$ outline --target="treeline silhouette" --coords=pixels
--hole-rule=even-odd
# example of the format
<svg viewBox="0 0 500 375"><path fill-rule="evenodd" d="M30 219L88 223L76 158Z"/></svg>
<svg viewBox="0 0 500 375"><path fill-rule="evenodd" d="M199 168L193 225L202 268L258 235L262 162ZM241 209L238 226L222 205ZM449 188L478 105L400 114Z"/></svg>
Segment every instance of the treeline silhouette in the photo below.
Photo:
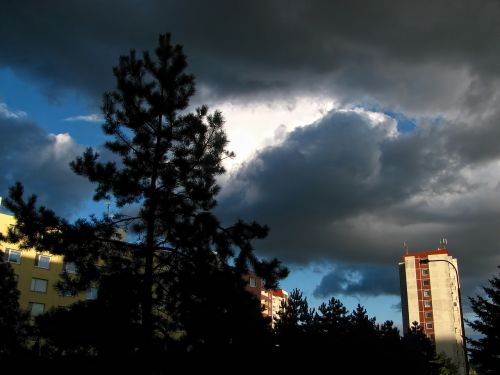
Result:
<svg viewBox="0 0 500 375"><path fill-rule="evenodd" d="M269 370L294 370L299 364L311 370L327 369L332 374L364 374L369 373L400 374L453 374L456 368L445 356L436 356L433 344L416 323L402 336L391 320L378 325L361 304L350 313L339 299L333 298L319 306L317 310L309 308L307 300L297 288L291 292L287 303L283 303L272 328L270 319L263 317L257 298L246 291L243 284L233 279L210 276L206 279L193 280L190 286L194 284L211 286L196 296L205 298L204 309L182 309L185 331L170 332L161 338L156 338L156 350L147 360L135 351L141 342L140 325L135 318L137 305L128 293L130 289L115 285L104 286L97 300L78 302L68 307L54 309L31 320L26 312L19 309L14 273L10 264L0 260L2 303L0 307L0 361L7 363L16 363L19 369L57 372L71 366L73 373L110 369L124 373L170 373L175 369L182 368L184 373L202 367L206 370L231 373L236 372L234 363L245 364L244 371L257 371L263 367Z"/></svg>
<svg viewBox="0 0 500 375"><path fill-rule="evenodd" d="M68 361L79 361L78 369L104 363L112 365L114 370L129 371L136 366L138 374L165 371L177 363L185 367L197 364L192 358L207 357L207 364L223 355L229 358L243 356L260 346L272 345L268 322L261 316L260 303L246 293L243 276L252 270L272 289L289 271L276 259L260 260L254 253L253 241L266 237L268 228L255 222L238 221L224 226L213 213L218 192L217 177L225 172L222 161L234 155L228 149L222 114L203 106L188 112L189 102L195 91L194 77L186 72L187 62L181 46L171 44L169 33L159 37L158 45L153 53L145 52L139 57L134 50L121 58L113 70L117 87L104 95L102 107L104 120L103 131L110 138L104 146L112 157L104 161L98 152L90 148L70 164L74 172L95 184L94 200L112 201L117 210L99 218L94 216L70 222L49 209L38 205L36 195L25 197L23 185L19 182L12 186L3 204L16 217L16 225L0 236L0 242L18 244L20 249L34 249L64 256L65 261L75 264L77 273L63 273L57 287L62 294L70 294L93 287L99 287L97 299L50 311L36 318L33 324L27 324L19 310L14 292L2 294L1 341L0 356L4 358L29 355L32 361L17 360L19 367L42 360L57 363ZM13 290L14 276L6 263L3 268L9 276L4 291Z"/></svg>
<svg viewBox="0 0 500 375"><path fill-rule="evenodd" d="M295 289L290 295L288 303L279 313L280 319L276 321L273 333L277 352L287 358L304 358L311 366L319 368L325 366L334 373L345 374L381 373L386 374L441 374L449 370L451 375L457 369L444 354L436 355L433 343L423 332L417 322L402 336L391 320L378 325L374 317L369 317L365 308L359 304L355 310L350 313L340 300L333 297L327 302L320 305L317 310L309 308L307 300L299 289Z"/></svg>
<svg viewBox="0 0 500 375"><path fill-rule="evenodd" d="M49 209L38 205L36 196L25 197L23 185L19 182L12 186L4 205L15 215L16 223L0 241L18 244L21 249L34 249L64 256L65 261L73 263L78 273L63 273L57 286L61 293L73 293L93 287L99 287L98 300L77 303L69 308L60 308L38 317L28 340L39 357L49 360L82 359L82 363L104 361L128 370L136 365L146 374L170 366L184 356L221 355L236 356L269 339L267 322L260 316L260 303L246 294L243 278L251 269L271 288L289 272L277 259L261 260L254 253L253 241L267 236L268 228L255 222L238 221L224 226L213 213L218 192L217 177L225 172L222 161L234 155L228 149L222 114L203 106L188 112L189 102L195 91L194 77L186 72L187 62L181 46L171 44L169 34L161 35L154 53L144 52L140 57L133 51L121 58L113 71L117 87L104 95L102 108L104 120L103 131L109 137L104 146L113 157L104 161L97 151L90 148L70 164L74 172L95 184L94 200L110 200L118 210L100 218L90 217L70 222ZM170 360L166 363L165 352Z"/></svg>

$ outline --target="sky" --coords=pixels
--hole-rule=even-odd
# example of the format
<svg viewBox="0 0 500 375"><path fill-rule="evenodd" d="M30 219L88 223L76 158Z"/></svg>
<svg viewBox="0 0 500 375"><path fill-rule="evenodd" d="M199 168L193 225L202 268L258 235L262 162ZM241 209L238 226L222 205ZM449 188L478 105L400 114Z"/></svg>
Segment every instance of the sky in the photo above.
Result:
<svg viewBox="0 0 500 375"><path fill-rule="evenodd" d="M347 1L277 1L184 0L20 1L3 3L0 36L0 196L6 196L8 187L18 179L45 204L70 219L107 209L104 202L92 203L93 186L69 170L68 163L89 146L100 149L105 139L101 131L100 105L103 93L114 89L112 67L131 49L141 51L154 49L159 33L171 32L173 41L183 46L198 89L190 108L205 104L224 113L231 148L237 156L226 163L227 173L221 177L217 213L228 224L238 218L257 221L272 228L268 238L254 243L260 257L279 257L293 272L281 285L286 289L301 288L313 307L335 295L351 309L359 302L380 321L390 319L401 325L399 286L397 267L407 242L410 253L436 249L441 238L447 238L450 253L458 259L464 296L475 296L500 265L500 172L500 4L497 0Z"/></svg>

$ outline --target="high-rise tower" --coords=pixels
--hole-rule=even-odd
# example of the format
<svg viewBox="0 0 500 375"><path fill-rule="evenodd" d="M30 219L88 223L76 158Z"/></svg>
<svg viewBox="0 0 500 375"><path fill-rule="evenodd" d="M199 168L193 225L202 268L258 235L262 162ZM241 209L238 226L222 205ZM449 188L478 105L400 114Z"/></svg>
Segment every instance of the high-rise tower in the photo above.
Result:
<svg viewBox="0 0 500 375"><path fill-rule="evenodd" d="M437 353L443 352L459 366L459 375L466 374L465 349L464 344L463 321L457 260L450 256L447 249L438 249L424 252L407 254L403 256L403 260L399 265L403 322L403 328L405 333L414 321L417 321L429 338L434 341Z"/></svg>

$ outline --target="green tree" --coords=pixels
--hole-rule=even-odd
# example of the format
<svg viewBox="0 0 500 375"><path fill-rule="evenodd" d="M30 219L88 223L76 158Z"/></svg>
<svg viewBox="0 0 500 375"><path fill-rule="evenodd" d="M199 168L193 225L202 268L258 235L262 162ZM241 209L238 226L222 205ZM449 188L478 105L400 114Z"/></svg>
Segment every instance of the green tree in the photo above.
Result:
<svg viewBox="0 0 500 375"><path fill-rule="evenodd" d="M309 344L311 336L311 331L314 313L309 307L307 299L299 289L294 289L290 294L287 303L283 302L278 313L278 318L275 322L274 330L277 344L280 350L288 354L297 354L301 353L303 355L307 353L312 349Z"/></svg>
<svg viewBox="0 0 500 375"><path fill-rule="evenodd" d="M435 366L435 370L434 374L439 375L458 375L458 367L445 353L441 352L435 358L431 363Z"/></svg>
<svg viewBox="0 0 500 375"><path fill-rule="evenodd" d="M347 345L351 350L348 361L343 365L348 367L348 362L352 363L352 366L355 371L361 372L365 365L369 363L375 368L381 369L385 368L382 364L379 357L377 356L378 344L377 337L378 339L376 321L375 317L370 318L367 313L367 310L361 305L359 303L349 316L349 323L348 330ZM363 361L356 361L356 354L353 353L362 353Z"/></svg>
<svg viewBox="0 0 500 375"><path fill-rule="evenodd" d="M28 314L20 309L19 302L19 292L17 288L17 281L13 270L10 264L4 261L3 255L0 251L0 345L0 360L6 360L24 353L26 349L26 345L29 333L28 328Z"/></svg>
<svg viewBox="0 0 500 375"><path fill-rule="evenodd" d="M370 318L368 315L366 309L362 305L358 304L356 308L352 312L349 317L350 324L352 333L358 333L365 337L374 335L376 331L376 317Z"/></svg>
<svg viewBox="0 0 500 375"><path fill-rule="evenodd" d="M226 148L228 142L223 127L224 121L220 112L210 113L204 105L192 113L185 111L195 90L193 76L185 73L186 59L180 46L171 44L170 35L160 35L158 47L153 55L145 51L140 59L133 50L128 56L122 56L114 72L117 84L116 90L105 94L102 108L105 119L103 130L111 139L104 146L115 155L116 161L102 162L99 154L90 148L71 164L72 170L96 184L94 200L112 199L118 207L135 213L84 219L71 223L44 207L37 208L35 196L24 199L22 184L14 186L5 205L16 215L17 225L9 231L8 240L21 243L22 248L33 247L64 255L67 261L75 262L79 272L76 276L66 274L60 288L85 289L94 283L100 286L99 299L103 308L107 305L119 306L123 298L127 299L129 326L138 326L140 339L130 343L129 353L139 353L148 358L165 348L181 332L193 342L206 342L207 334L194 324L192 312L198 309L212 309L206 313L222 324L237 319L228 307L215 302L205 286L213 282L222 295L227 291L226 300L247 298L241 291L243 284L236 282L251 268L272 288L288 273L278 260L262 261L255 256L251 241L267 235L268 227L241 221L224 228L213 213L219 188L215 178L224 172L222 160L233 156ZM261 319L259 310L252 310L254 319ZM224 343L234 343L233 337L225 337ZM221 329L230 335L231 329ZM232 313L232 319L223 319ZM127 289L123 292L122 281ZM234 291L235 282L239 289Z"/></svg>
<svg viewBox="0 0 500 375"><path fill-rule="evenodd" d="M378 336L376 348L377 355L381 362L386 364L384 368L386 374L401 374L401 365L402 347L400 333L399 331L392 321L387 321L377 326L377 330Z"/></svg>
<svg viewBox="0 0 500 375"><path fill-rule="evenodd" d="M319 331L325 333L330 336L335 336L346 333L348 329L348 325L349 321L347 309L342 303L341 301L333 297L331 297L328 303L322 303L318 308L318 312L315 316L315 323Z"/></svg>
<svg viewBox="0 0 500 375"><path fill-rule="evenodd" d="M381 324L378 328L379 335L384 339L384 340L396 342L394 341L399 341L400 334L398 328L394 326L394 322L389 320Z"/></svg>
<svg viewBox="0 0 500 375"><path fill-rule="evenodd" d="M418 323L415 321L405 334L402 340L403 350L403 359L402 364L406 373L411 374L420 375L431 374L435 371L435 367L432 362L435 357L435 350L434 345L430 339L425 334L423 330Z"/></svg>
<svg viewBox="0 0 500 375"><path fill-rule="evenodd" d="M482 335L479 339L475 340L472 339L468 340L470 344L471 361L479 374L497 374L500 370L500 277L494 276L489 282L489 287L483 287L486 296L477 295L476 298L469 298L472 309L478 318L467 322L469 326Z"/></svg>
<svg viewBox="0 0 500 375"><path fill-rule="evenodd" d="M348 311L341 301L332 296L327 302L320 305L317 312L314 317L311 342L315 353L321 357L328 358L335 364L335 368L339 371L345 363L349 361L347 358L351 350L348 346L350 324Z"/></svg>

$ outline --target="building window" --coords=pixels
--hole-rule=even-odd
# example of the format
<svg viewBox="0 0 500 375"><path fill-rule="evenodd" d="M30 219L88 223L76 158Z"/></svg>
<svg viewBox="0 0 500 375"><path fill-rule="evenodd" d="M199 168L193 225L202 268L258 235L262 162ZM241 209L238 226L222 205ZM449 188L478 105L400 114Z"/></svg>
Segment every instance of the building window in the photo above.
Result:
<svg viewBox="0 0 500 375"><path fill-rule="evenodd" d="M45 304L41 303L30 302L29 307L30 305L30 311L32 316L36 316L44 313Z"/></svg>
<svg viewBox="0 0 500 375"><path fill-rule="evenodd" d="M430 275L429 274L429 270L427 269L422 269L421 271L421 275L424 276Z"/></svg>
<svg viewBox="0 0 500 375"><path fill-rule="evenodd" d="M43 293L46 293L47 291L48 281L43 279L33 278L32 277L31 286L31 291Z"/></svg>
<svg viewBox="0 0 500 375"><path fill-rule="evenodd" d="M429 329L433 329L433 323L426 323L426 328Z"/></svg>
<svg viewBox="0 0 500 375"><path fill-rule="evenodd" d="M424 290L423 293L424 297L430 297L431 295L431 291L429 290Z"/></svg>
<svg viewBox="0 0 500 375"><path fill-rule="evenodd" d="M256 287L256 278L252 277L249 278L249 283L250 287Z"/></svg>
<svg viewBox="0 0 500 375"><path fill-rule="evenodd" d="M76 273L76 264L73 262L65 262L64 265L64 271L67 273Z"/></svg>
<svg viewBox="0 0 500 375"><path fill-rule="evenodd" d="M20 264L21 260L21 252L16 250L11 249L7 249L5 255L5 259L9 262L11 263Z"/></svg>
<svg viewBox="0 0 500 375"><path fill-rule="evenodd" d="M50 256L49 256L38 254L35 258L35 266L39 268L49 269L50 263Z"/></svg>
<svg viewBox="0 0 500 375"><path fill-rule="evenodd" d="M430 284L430 280L423 280L423 285L425 286L429 286Z"/></svg>
<svg viewBox="0 0 500 375"><path fill-rule="evenodd" d="M424 302L424 306L427 307L431 307L432 305L431 306L431 301L427 300L425 301Z"/></svg>
<svg viewBox="0 0 500 375"><path fill-rule="evenodd" d="M425 315L426 318L432 318L432 312L426 312Z"/></svg>
<svg viewBox="0 0 500 375"><path fill-rule="evenodd" d="M96 300L97 298L98 292L98 288L92 287L88 289L86 293L86 299L89 300Z"/></svg>

